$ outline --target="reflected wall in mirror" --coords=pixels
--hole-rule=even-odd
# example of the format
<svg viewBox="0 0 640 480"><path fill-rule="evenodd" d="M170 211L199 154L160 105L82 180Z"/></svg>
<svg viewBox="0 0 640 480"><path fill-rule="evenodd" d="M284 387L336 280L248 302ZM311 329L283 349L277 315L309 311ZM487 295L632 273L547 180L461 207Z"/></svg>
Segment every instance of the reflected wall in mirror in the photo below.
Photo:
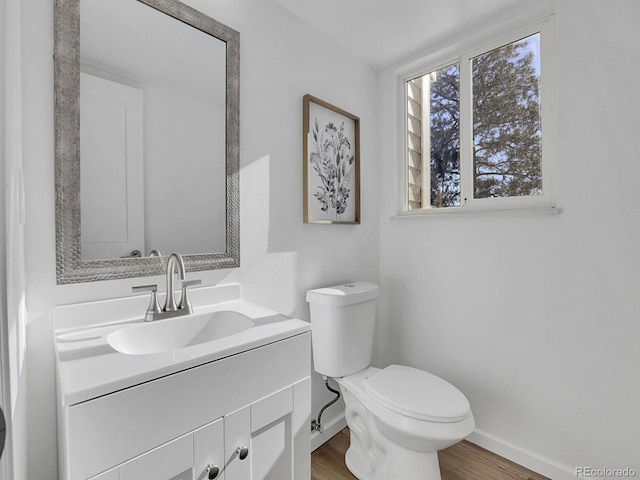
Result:
<svg viewBox="0 0 640 480"><path fill-rule="evenodd" d="M55 88L56 92L56 209L57 273L58 284L158 274L162 273L163 259L147 255L159 251L166 255L174 251L182 253L189 271L239 266L239 204L238 177L239 33L175 0L56 0Z"/></svg>

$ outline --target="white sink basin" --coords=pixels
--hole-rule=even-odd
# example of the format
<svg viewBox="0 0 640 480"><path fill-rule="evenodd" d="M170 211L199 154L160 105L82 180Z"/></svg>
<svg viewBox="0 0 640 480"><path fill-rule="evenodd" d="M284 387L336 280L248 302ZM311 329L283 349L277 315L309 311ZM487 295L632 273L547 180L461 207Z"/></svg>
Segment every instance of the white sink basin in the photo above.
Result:
<svg viewBox="0 0 640 480"><path fill-rule="evenodd" d="M183 348L216 340L248 329L256 325L252 319L240 313L232 311L217 311L212 313L191 315L130 326L122 328L107 335L107 342L116 350L122 353L133 355L153 354Z"/></svg>

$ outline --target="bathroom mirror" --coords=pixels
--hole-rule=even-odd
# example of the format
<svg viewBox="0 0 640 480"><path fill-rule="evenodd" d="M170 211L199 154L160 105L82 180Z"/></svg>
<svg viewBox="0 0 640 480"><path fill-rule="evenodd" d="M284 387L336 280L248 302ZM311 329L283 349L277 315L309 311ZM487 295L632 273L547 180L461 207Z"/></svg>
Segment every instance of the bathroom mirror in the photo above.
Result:
<svg viewBox="0 0 640 480"><path fill-rule="evenodd" d="M239 266L239 33L177 0L55 0L55 142L57 283L62 284L161 274L168 255L176 250L183 255L187 272Z"/></svg>

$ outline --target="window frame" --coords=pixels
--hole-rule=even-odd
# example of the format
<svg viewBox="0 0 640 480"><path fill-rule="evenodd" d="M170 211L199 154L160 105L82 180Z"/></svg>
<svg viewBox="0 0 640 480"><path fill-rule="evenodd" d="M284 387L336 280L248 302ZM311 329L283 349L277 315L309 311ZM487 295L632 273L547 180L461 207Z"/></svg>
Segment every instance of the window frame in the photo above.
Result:
<svg viewBox="0 0 640 480"><path fill-rule="evenodd" d="M398 217L475 213L491 213L510 214L517 213L550 214L560 213L556 203L556 142L557 133L555 82L555 32L554 15L517 27L486 33L482 37L463 40L431 54L396 70L400 99L401 153L403 173L401 177L403 182L402 196ZM539 195L504 197L474 198L472 91L472 58L538 33L540 34L540 113L542 134L541 145L541 160L543 193ZM434 207L430 205L417 209L409 209L408 135L408 81L436 71L454 63L459 63L460 81L460 167L461 206ZM422 185L430 182L423 178Z"/></svg>

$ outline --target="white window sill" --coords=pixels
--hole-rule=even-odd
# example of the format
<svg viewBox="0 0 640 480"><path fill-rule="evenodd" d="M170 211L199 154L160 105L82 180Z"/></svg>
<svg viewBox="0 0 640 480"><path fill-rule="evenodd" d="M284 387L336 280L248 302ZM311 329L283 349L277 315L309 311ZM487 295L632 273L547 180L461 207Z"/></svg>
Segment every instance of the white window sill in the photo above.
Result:
<svg viewBox="0 0 640 480"><path fill-rule="evenodd" d="M560 208L553 205L545 205L543 206L515 207L492 208L482 207L454 207L436 208L406 211L403 211L391 217L393 219L404 219L433 217L478 216L517 216L540 215L555 215L560 213Z"/></svg>

